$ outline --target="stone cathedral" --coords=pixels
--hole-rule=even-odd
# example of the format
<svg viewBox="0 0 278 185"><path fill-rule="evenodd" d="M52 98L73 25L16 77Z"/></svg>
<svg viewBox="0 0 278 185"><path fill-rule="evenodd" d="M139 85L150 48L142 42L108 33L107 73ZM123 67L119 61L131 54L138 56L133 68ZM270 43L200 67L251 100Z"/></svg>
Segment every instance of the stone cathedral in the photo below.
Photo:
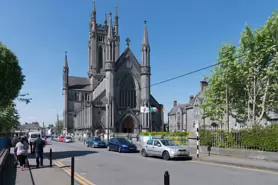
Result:
<svg viewBox="0 0 278 185"><path fill-rule="evenodd" d="M85 134L94 135L110 133L139 133L149 131L161 131L163 124L163 105L159 103L150 93L150 79L151 75L150 64L150 46L148 38L148 33L145 20L144 36L142 44L142 62L140 64L134 55L129 45L130 40L126 38L127 46L123 53L120 56L120 47L119 24L118 8L116 8L116 13L114 26L112 23L112 13L110 13L109 21L105 18L104 24L98 24L96 20L96 7L95 4L90 20L90 38L88 43L89 51L89 69L88 78L69 76L69 68L67 54L66 54L63 74L64 80L63 88L65 105L64 110L64 133ZM144 105L158 108L159 112L151 113L150 115L140 113L140 107Z"/></svg>

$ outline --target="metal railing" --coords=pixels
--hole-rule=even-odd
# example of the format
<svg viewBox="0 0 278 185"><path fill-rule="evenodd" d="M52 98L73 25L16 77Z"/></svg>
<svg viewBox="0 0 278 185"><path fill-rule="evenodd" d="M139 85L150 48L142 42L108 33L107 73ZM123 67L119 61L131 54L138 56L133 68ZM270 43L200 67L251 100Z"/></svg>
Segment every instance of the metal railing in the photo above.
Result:
<svg viewBox="0 0 278 185"><path fill-rule="evenodd" d="M277 152L278 150L278 137L273 134L264 134L264 129L259 132L255 133L246 131L235 131L229 132L229 133L219 129L215 128L214 129L200 130L200 142L201 146L210 146L216 148L230 148L235 149L256 150L260 151Z"/></svg>

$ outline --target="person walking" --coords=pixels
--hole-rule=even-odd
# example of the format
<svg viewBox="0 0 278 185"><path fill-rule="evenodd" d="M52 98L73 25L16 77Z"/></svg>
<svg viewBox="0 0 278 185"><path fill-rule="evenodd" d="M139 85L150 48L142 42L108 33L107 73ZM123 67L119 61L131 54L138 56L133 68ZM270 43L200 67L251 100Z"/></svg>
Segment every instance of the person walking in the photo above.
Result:
<svg viewBox="0 0 278 185"><path fill-rule="evenodd" d="M26 162L28 154L28 150L29 148L28 143L24 141L24 138L20 138L19 142L16 144L15 148L17 157L20 164L21 171L23 171L25 166L26 166Z"/></svg>
<svg viewBox="0 0 278 185"><path fill-rule="evenodd" d="M41 139L41 135L39 135L37 139L34 141L33 145L34 149L33 150L35 151L36 161L36 168L39 168L39 166L43 167L43 150L46 145L46 142L45 141Z"/></svg>

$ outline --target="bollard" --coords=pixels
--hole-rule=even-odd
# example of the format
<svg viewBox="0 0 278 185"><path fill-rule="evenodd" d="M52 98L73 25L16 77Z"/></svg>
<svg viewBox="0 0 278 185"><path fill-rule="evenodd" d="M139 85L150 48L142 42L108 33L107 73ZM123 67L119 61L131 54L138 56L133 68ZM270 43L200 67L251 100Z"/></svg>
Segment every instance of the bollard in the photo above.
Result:
<svg viewBox="0 0 278 185"><path fill-rule="evenodd" d="M208 152L209 157L211 153L211 145L209 145L207 149L208 151Z"/></svg>
<svg viewBox="0 0 278 185"><path fill-rule="evenodd" d="M30 141L30 153L32 154L33 153L32 150L32 143Z"/></svg>
<svg viewBox="0 0 278 185"><path fill-rule="evenodd" d="M74 155L71 159L71 185L74 185L74 173L75 175L74 168Z"/></svg>
<svg viewBox="0 0 278 185"><path fill-rule="evenodd" d="M170 175L168 171L165 171L164 178L164 185L170 185Z"/></svg>
<svg viewBox="0 0 278 185"><path fill-rule="evenodd" d="M52 148L50 148L49 157L50 163L50 167L52 167Z"/></svg>

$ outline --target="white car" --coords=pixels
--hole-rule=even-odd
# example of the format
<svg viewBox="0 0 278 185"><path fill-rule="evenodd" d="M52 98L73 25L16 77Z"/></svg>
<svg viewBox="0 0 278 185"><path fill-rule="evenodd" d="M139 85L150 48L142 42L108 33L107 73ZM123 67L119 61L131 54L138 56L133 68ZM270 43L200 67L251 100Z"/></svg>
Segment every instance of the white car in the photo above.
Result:
<svg viewBox="0 0 278 185"><path fill-rule="evenodd" d="M68 137L65 137L64 141L65 143L69 143L73 141L72 137L66 136Z"/></svg>

